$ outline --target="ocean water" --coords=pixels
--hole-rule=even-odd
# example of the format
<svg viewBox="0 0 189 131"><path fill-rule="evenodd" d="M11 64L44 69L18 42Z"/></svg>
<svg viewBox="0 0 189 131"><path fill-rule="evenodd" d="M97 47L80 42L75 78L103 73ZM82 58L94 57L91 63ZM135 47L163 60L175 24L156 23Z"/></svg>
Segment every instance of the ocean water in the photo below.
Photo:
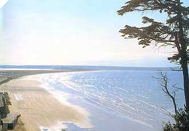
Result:
<svg viewBox="0 0 189 131"><path fill-rule="evenodd" d="M159 77L159 71L153 70L106 70L104 71L92 71L74 72L70 72L51 74L42 75L41 81L42 80L48 90L56 91L60 92L59 94L69 102L82 107L86 110L91 114L89 118L90 122L93 124L94 128L88 129L84 129L77 126L71 123L65 123L68 127L67 131L153 131L159 131L162 129L163 121L167 122L172 120L170 116L169 117L169 112L174 112L172 103L170 99L163 92L160 85L160 81L159 81L153 77ZM168 73L169 81L169 85L175 85L178 87L182 87L182 72L176 71L164 71ZM182 91L178 91L176 96L178 104L181 108L184 103L183 93Z"/></svg>

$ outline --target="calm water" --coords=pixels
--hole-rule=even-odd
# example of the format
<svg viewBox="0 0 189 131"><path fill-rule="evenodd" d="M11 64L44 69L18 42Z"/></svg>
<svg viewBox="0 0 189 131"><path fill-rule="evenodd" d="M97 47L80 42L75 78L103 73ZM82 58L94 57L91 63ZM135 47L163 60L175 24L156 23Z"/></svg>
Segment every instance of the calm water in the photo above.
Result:
<svg viewBox="0 0 189 131"><path fill-rule="evenodd" d="M67 98L69 102L83 107L91 114L90 119L91 123L95 126L91 129L82 129L72 124L67 124L67 125L71 131L84 131L82 130L98 131L160 131L162 127L162 120L167 121L171 119L168 115L168 111L173 113L173 107L171 102L169 98L162 92L159 81L153 78L154 76L158 77L159 74L158 71L148 70L114 70L110 71L97 71L85 72L67 73L63 73L47 75L43 75L42 81L51 89L56 90L62 92L62 96ZM169 78L169 84L177 84L178 87L182 87L182 73L174 71L167 71ZM178 102L181 106L183 103L183 93L178 91L177 98Z"/></svg>

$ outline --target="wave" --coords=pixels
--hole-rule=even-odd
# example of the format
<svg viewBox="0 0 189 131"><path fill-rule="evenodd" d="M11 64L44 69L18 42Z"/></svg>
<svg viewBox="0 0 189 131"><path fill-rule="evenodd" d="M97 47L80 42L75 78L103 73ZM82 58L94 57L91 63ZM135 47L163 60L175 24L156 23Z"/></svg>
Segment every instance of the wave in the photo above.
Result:
<svg viewBox="0 0 189 131"><path fill-rule="evenodd" d="M80 101L87 103L91 105L95 108L105 111L114 115L140 124L150 129L159 128L159 130L161 126L162 120L170 120L170 118L164 114L168 113L161 108L162 107L167 104L169 100L163 96L161 90L158 86L154 81L151 76L157 72L142 72L145 77L141 77L141 72L106 71L93 71L89 72L84 72L60 73L44 75L41 75L40 80L44 83L45 87L48 91L53 92L53 95L57 97L57 99L61 99L65 101L73 100ZM175 74L176 80L178 74Z"/></svg>

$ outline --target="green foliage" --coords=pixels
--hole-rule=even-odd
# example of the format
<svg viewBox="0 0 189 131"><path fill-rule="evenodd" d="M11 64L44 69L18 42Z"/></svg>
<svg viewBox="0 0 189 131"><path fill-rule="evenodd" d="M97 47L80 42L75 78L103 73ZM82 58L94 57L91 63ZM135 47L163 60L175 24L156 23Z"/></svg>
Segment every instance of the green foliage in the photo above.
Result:
<svg viewBox="0 0 189 131"><path fill-rule="evenodd" d="M166 123L163 129L163 131L180 131L178 129L174 129L172 124L169 122L167 123Z"/></svg>
<svg viewBox="0 0 189 131"><path fill-rule="evenodd" d="M141 45L144 47L149 46L153 43L155 43L155 45L162 46L171 46L172 48L176 48L178 52L175 53L172 57L168 58L171 61L176 61L180 62L181 58L183 52L187 51L188 53L189 37L189 7L186 7L182 5L183 3L178 0L129 0L129 1L125 3L125 4L118 12L119 15L123 15L126 13L137 11L142 12L151 11L155 11L167 15L167 19L165 23L157 21L153 19L146 16L145 15L142 19L142 23L147 26L142 27L138 27L126 25L125 26L124 28L120 30L120 32L124 38L135 38L139 40L139 45Z"/></svg>
<svg viewBox="0 0 189 131"><path fill-rule="evenodd" d="M164 125L163 131L188 131L189 129L189 111L188 111L181 109L173 116L173 117L175 121L175 122L176 123L172 124L169 122Z"/></svg>
<svg viewBox="0 0 189 131"><path fill-rule="evenodd" d="M176 124L167 123L164 127L164 131L189 131L189 120L188 116L189 106L189 78L188 73L189 51L189 7L184 6L181 0L128 0L122 8L118 12L119 15L123 15L130 12L142 12L151 11L162 13L167 16L166 22L161 22L147 16L143 16L142 19L143 26L141 27L126 25L120 32L124 38L128 39L129 38L138 39L140 45L144 47L150 46L152 44L159 47L164 46L168 46L176 49L174 55L168 58L171 61L179 63L182 66L184 85L184 94L186 104L185 106L187 110L179 110L174 117Z"/></svg>

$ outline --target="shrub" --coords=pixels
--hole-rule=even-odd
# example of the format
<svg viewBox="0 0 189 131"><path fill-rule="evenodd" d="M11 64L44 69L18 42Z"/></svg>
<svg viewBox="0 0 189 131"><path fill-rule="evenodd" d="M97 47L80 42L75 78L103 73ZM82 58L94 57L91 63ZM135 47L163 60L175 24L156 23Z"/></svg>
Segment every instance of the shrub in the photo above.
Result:
<svg viewBox="0 0 189 131"><path fill-rule="evenodd" d="M175 122L176 123L172 124L169 122L164 125L163 130L164 131L189 131L189 111L186 111L186 108L185 110L181 109L180 108L176 114L172 116L174 118Z"/></svg>

